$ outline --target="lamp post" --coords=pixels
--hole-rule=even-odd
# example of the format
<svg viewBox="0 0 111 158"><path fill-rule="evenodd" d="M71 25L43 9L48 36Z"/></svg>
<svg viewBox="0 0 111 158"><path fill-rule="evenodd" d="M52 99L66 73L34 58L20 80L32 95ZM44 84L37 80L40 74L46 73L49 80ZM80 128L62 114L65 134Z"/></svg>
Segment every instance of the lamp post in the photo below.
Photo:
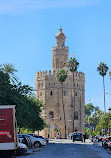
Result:
<svg viewBox="0 0 111 158"><path fill-rule="evenodd" d="M69 133L69 122L71 122L71 120L68 120L68 135Z"/></svg>
<svg viewBox="0 0 111 158"><path fill-rule="evenodd" d="M110 106L108 110L109 112L109 136L110 134L110 119L111 109Z"/></svg>

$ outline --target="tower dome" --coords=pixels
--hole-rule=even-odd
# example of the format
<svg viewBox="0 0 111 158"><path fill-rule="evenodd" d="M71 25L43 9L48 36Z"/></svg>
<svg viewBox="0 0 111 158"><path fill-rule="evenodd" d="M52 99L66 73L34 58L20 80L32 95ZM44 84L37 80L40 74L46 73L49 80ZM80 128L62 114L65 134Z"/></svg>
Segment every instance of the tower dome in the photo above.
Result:
<svg viewBox="0 0 111 158"><path fill-rule="evenodd" d="M60 27L59 32L56 36L56 38L60 38L61 37L66 38L64 34L63 32L62 34L62 27L61 29Z"/></svg>
<svg viewBox="0 0 111 158"><path fill-rule="evenodd" d="M59 31L59 33L57 34L55 38L56 38L56 46L60 47L64 47L65 45L65 40L66 36L65 36L63 32L62 34L62 28L60 28Z"/></svg>

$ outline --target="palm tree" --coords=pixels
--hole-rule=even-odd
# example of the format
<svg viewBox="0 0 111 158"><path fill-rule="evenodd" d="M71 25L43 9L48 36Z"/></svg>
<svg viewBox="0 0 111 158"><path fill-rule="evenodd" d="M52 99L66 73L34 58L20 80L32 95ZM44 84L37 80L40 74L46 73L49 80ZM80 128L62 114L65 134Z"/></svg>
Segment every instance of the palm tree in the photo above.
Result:
<svg viewBox="0 0 111 158"><path fill-rule="evenodd" d="M18 72L17 71L12 64L6 64L8 63L4 64L3 65L2 71L6 74L8 74L9 78L12 82L14 85L15 81L18 82L18 78L19 77L15 76L14 72Z"/></svg>
<svg viewBox="0 0 111 158"><path fill-rule="evenodd" d="M2 69L2 65L0 63L0 72Z"/></svg>
<svg viewBox="0 0 111 158"><path fill-rule="evenodd" d="M98 67L97 66L97 71L99 71L99 73L103 78L103 82L104 96L104 112L106 113L105 100L105 86L104 77L106 74L109 68L108 69L107 65L102 62L101 61Z"/></svg>
<svg viewBox="0 0 111 158"><path fill-rule="evenodd" d="M75 108L75 94L74 81L74 74L77 70L79 65L79 63L74 56L73 58L71 57L68 63L69 72L70 70L73 75L73 89L74 97L73 104L74 102L73 109L74 112L73 117L73 132L74 130L74 122Z"/></svg>
<svg viewBox="0 0 111 158"><path fill-rule="evenodd" d="M66 125L65 112L64 106L63 93L63 82L66 80L67 76L67 72L63 69L61 69L57 71L56 74L56 79L61 83L62 89L62 97L63 111L64 118L65 132L65 139L66 137Z"/></svg>

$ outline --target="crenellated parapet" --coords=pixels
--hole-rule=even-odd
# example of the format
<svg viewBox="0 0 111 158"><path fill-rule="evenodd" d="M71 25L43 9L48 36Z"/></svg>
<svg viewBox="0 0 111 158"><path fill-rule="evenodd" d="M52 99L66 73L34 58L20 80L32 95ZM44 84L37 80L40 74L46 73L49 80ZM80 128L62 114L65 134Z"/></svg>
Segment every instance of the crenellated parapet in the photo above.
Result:
<svg viewBox="0 0 111 158"><path fill-rule="evenodd" d="M53 73L50 69L49 71L44 71L40 72L42 71L36 73L36 79L39 78L48 78L46 79L54 78L56 73L56 71L53 71ZM77 80L81 80L79 79L85 80L85 74L82 72L75 72L74 74L74 78ZM72 76L72 73L68 71L68 72L66 73L71 74L67 77Z"/></svg>
<svg viewBox="0 0 111 158"><path fill-rule="evenodd" d="M36 73L36 78L39 78L49 76L53 76L55 74L51 72L51 70L48 71L44 71L40 72L42 71Z"/></svg>
<svg viewBox="0 0 111 158"><path fill-rule="evenodd" d="M56 72L54 70L53 72L49 71L47 71L49 72L45 71L40 72L42 71L36 73L36 89L40 90L41 89L55 87L59 87L60 85L61 84L57 81L55 76ZM84 87L85 79L85 74L82 72L75 72L74 75L75 88L78 87L78 88L80 87ZM67 78L65 82L64 83L64 87L70 88L74 86L72 86L73 77L72 73L67 70Z"/></svg>

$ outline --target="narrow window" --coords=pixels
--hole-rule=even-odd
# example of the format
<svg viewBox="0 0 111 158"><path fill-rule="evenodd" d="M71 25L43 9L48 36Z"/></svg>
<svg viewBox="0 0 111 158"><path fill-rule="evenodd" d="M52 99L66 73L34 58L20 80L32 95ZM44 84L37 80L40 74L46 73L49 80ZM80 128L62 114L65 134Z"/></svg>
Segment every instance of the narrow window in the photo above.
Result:
<svg viewBox="0 0 111 158"><path fill-rule="evenodd" d="M78 112L76 110L74 113L74 119L77 120L78 120Z"/></svg>
<svg viewBox="0 0 111 158"><path fill-rule="evenodd" d="M50 93L51 97L53 94L52 90Z"/></svg>
<svg viewBox="0 0 111 158"><path fill-rule="evenodd" d="M66 96L66 92L64 90L64 96Z"/></svg>
<svg viewBox="0 0 111 158"><path fill-rule="evenodd" d="M51 111L49 113L49 119L50 119L54 118L54 113L55 112Z"/></svg>

